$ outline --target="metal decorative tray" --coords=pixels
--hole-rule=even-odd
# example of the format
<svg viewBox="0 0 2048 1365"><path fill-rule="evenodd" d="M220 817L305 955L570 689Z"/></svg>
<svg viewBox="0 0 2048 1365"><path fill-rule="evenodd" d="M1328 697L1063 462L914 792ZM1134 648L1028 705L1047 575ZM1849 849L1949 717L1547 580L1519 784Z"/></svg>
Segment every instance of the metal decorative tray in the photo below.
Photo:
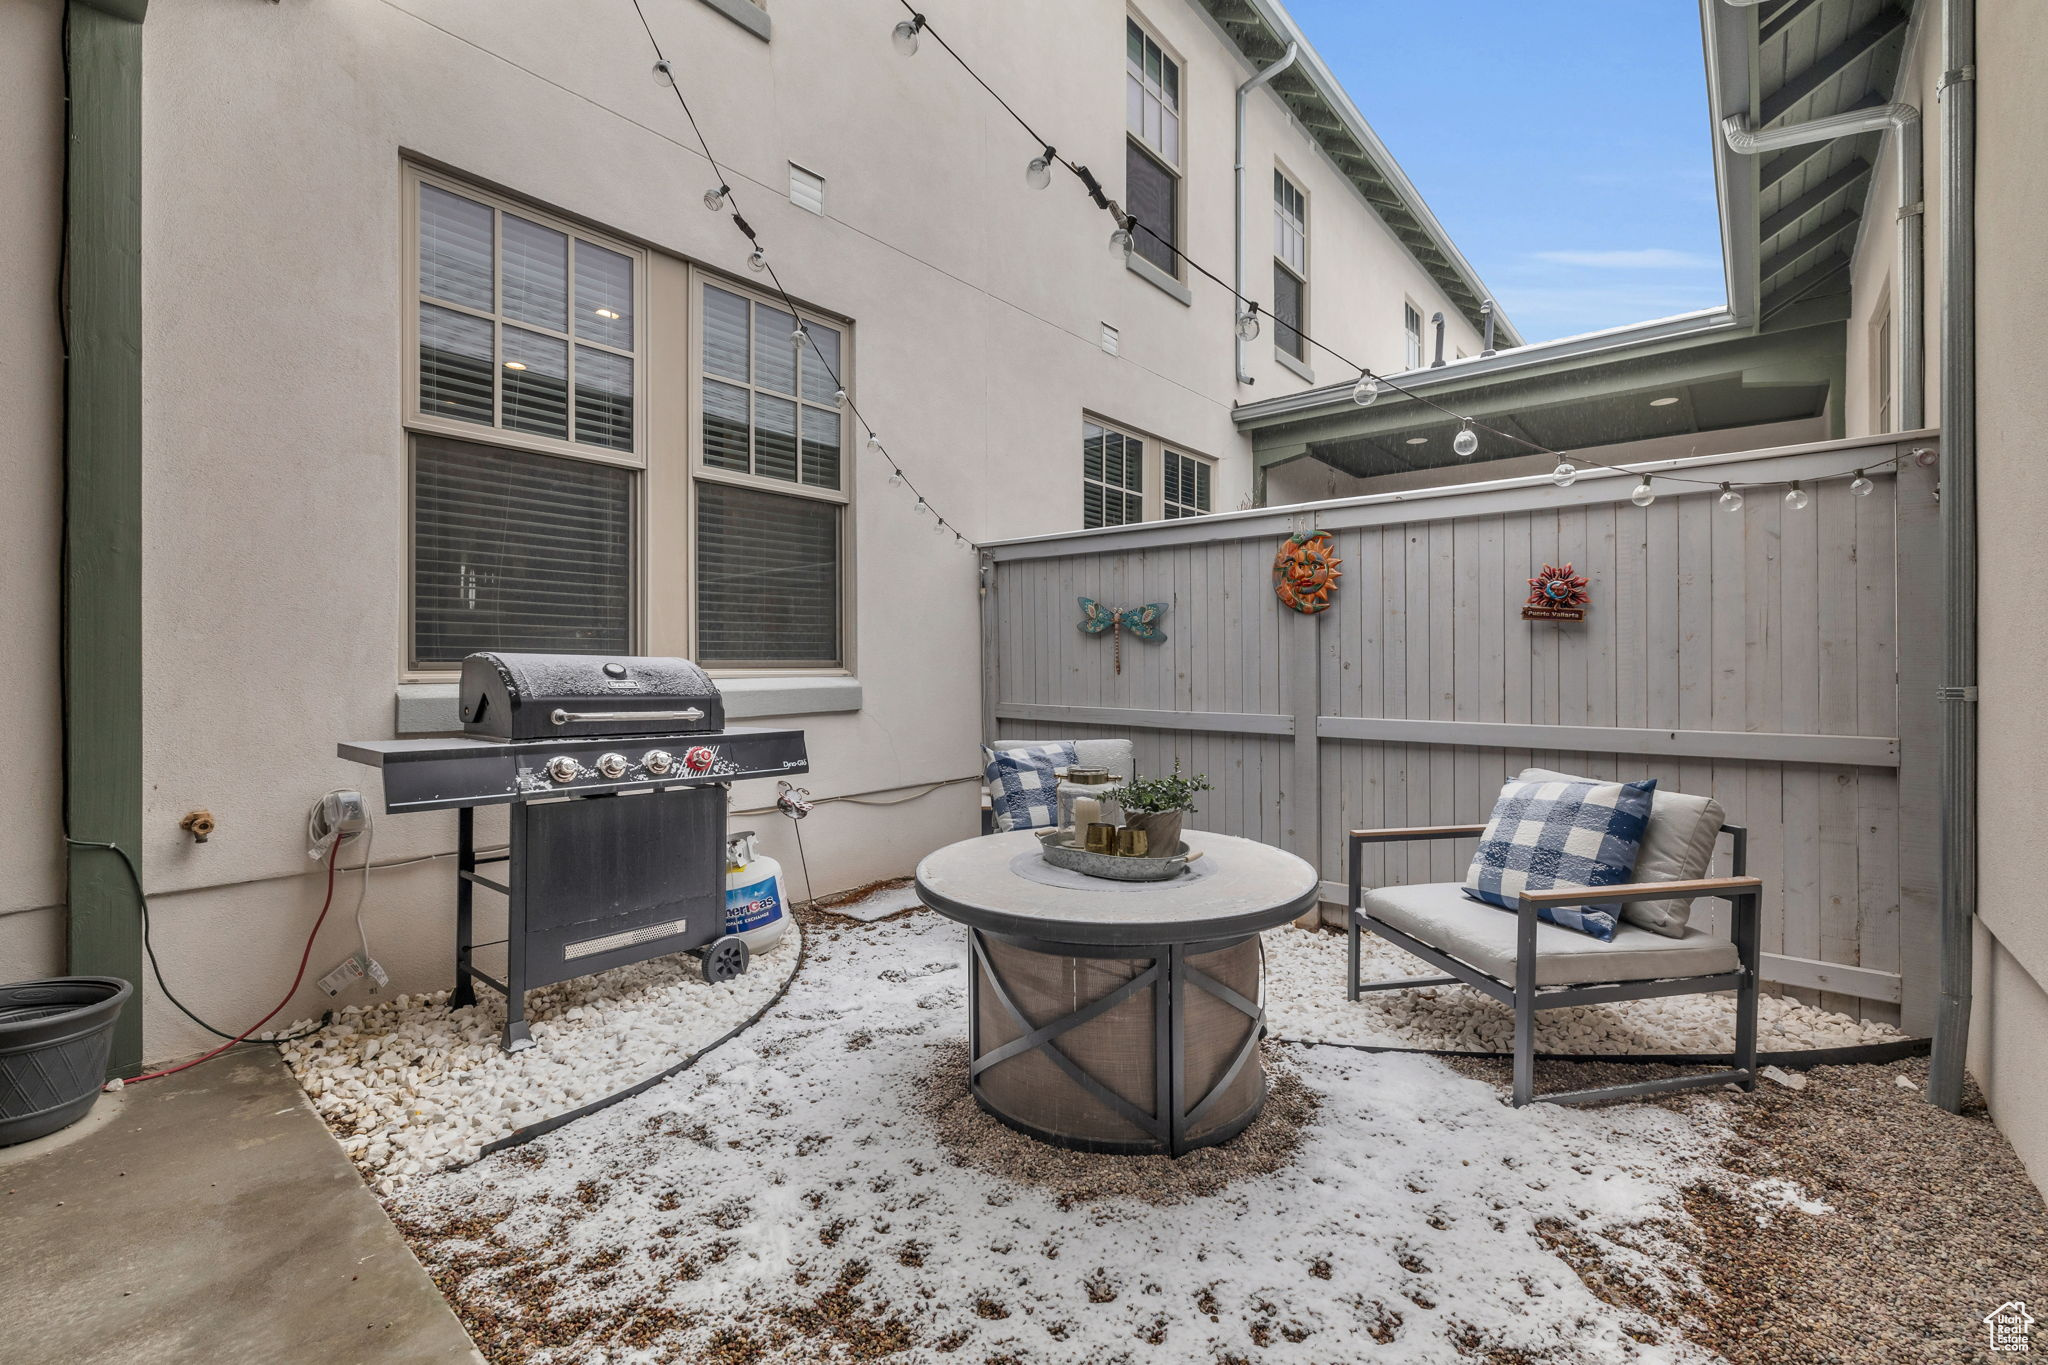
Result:
<svg viewBox="0 0 2048 1365"><path fill-rule="evenodd" d="M1056 832L1040 835L1044 859L1054 865L1097 878L1121 881L1163 881L1181 875L1190 863L1201 857L1200 851L1191 851L1185 842L1178 843L1172 853L1164 856L1121 856L1092 851L1059 841Z"/></svg>

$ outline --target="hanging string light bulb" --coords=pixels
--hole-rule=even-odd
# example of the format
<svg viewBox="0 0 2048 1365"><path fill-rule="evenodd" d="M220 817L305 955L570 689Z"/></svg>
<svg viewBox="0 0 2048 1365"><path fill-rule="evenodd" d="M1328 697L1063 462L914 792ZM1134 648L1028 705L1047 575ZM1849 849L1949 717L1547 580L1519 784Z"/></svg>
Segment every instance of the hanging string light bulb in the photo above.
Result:
<svg viewBox="0 0 2048 1365"><path fill-rule="evenodd" d="M1551 477L1553 482L1560 487L1569 487L1577 480L1579 470L1568 460L1562 460L1552 472Z"/></svg>
<svg viewBox="0 0 2048 1365"><path fill-rule="evenodd" d="M1855 471L1855 477L1849 486L1849 490L1852 495L1859 497L1867 497L1874 491L1875 485L1873 481L1867 477L1864 470L1859 469Z"/></svg>
<svg viewBox="0 0 2048 1365"><path fill-rule="evenodd" d="M768 268L768 260L765 247L757 244L748 258L749 267L756 272L765 272Z"/></svg>
<svg viewBox="0 0 2048 1365"><path fill-rule="evenodd" d="M1630 499L1633 504L1639 507L1649 507L1656 499L1656 494L1652 488L1649 475L1645 474L1635 489L1631 491Z"/></svg>
<svg viewBox="0 0 2048 1365"><path fill-rule="evenodd" d="M897 52L906 57L915 55L919 48L919 35L925 24L925 17L921 14L913 13L911 18L895 25L892 31L892 42Z"/></svg>
<svg viewBox="0 0 2048 1365"><path fill-rule="evenodd" d="M834 390L833 399L834 406L843 409L847 400L846 390L842 387Z"/></svg>
<svg viewBox="0 0 2048 1365"><path fill-rule="evenodd" d="M1806 508L1810 501L1810 497L1802 487L1800 481L1794 480L1791 484L1783 499L1785 505L1788 509L1796 511Z"/></svg>
<svg viewBox="0 0 2048 1365"><path fill-rule="evenodd" d="M703 197L703 201L707 209L715 213L725 211L730 190L729 186L721 183L716 189L706 191Z"/></svg>
<svg viewBox="0 0 2048 1365"><path fill-rule="evenodd" d="M878 434L870 430L865 442L867 450L880 454L883 450L883 445Z"/></svg>
<svg viewBox="0 0 2048 1365"><path fill-rule="evenodd" d="M1367 373L1361 373L1360 377L1352 389L1351 398L1356 405L1363 407L1372 405L1379 397L1383 388L1377 377Z"/></svg>
<svg viewBox="0 0 2048 1365"><path fill-rule="evenodd" d="M1235 326L1237 337L1248 342L1256 339L1259 334L1258 305L1251 301L1238 315Z"/></svg>
<svg viewBox="0 0 2048 1365"><path fill-rule="evenodd" d="M1470 419L1465 419L1459 431L1453 439L1452 445L1455 453L1462 458L1469 458L1477 451L1479 442Z"/></svg>
<svg viewBox="0 0 2048 1365"><path fill-rule="evenodd" d="M791 334L791 342L795 350L802 353L808 339L808 333L803 325L799 324Z"/></svg>
<svg viewBox="0 0 2048 1365"><path fill-rule="evenodd" d="M1027 165L1025 176L1027 185L1032 189L1043 190L1051 184L1052 170L1057 155L1053 147L1047 145L1039 156L1033 158Z"/></svg>
<svg viewBox="0 0 2048 1365"><path fill-rule="evenodd" d="M1728 482L1721 482L1718 504L1724 511L1733 512L1740 511L1744 503L1744 496Z"/></svg>
<svg viewBox="0 0 2048 1365"><path fill-rule="evenodd" d="M901 469L892 465L887 482L892 486L903 486L906 481Z"/></svg>
<svg viewBox="0 0 2048 1365"><path fill-rule="evenodd" d="M658 85L669 86L674 85L674 78L672 64L665 59L659 59L653 65L653 77Z"/></svg>
<svg viewBox="0 0 2048 1365"><path fill-rule="evenodd" d="M914 510L917 514L924 515L928 514L930 510L929 505L924 497L919 496L914 506Z"/></svg>
<svg viewBox="0 0 2048 1365"><path fill-rule="evenodd" d="M1108 245L1112 253L1128 257L1134 249L1134 237L1129 227L1136 221L1127 215L1121 215L1116 219L1117 225L1110 235Z"/></svg>

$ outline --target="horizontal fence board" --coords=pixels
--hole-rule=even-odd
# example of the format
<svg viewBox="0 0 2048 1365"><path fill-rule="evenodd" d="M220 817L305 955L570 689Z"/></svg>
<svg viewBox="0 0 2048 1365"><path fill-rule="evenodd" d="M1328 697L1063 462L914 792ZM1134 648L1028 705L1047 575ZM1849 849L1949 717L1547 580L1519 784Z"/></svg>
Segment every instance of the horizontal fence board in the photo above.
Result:
<svg viewBox="0 0 2048 1365"><path fill-rule="evenodd" d="M1227 712L1199 712L1117 707L1034 705L999 702L994 711L998 719L1085 725L1118 729L1168 730L1243 735L1290 736L1296 731L1292 715Z"/></svg>
<svg viewBox="0 0 2048 1365"><path fill-rule="evenodd" d="M1481 747L1570 749L1580 752L1829 764L1854 767L1896 768L1899 763L1897 738L1876 736L1639 729L1616 727L1523 724L1336 716L1317 716L1316 733L1321 738L1335 740L1370 740Z"/></svg>

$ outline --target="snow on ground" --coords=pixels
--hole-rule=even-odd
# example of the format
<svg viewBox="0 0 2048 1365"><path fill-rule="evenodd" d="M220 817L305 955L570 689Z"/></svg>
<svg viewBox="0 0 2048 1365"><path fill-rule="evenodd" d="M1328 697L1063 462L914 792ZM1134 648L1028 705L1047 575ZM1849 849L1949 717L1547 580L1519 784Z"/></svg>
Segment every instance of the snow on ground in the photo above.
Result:
<svg viewBox="0 0 2048 1365"><path fill-rule="evenodd" d="M1364 993L1356 1003L1345 999L1346 941L1344 934L1288 928L1266 933L1269 1030L1274 1038L1444 1051L1507 1052L1512 1046L1513 1017L1510 1007L1465 986L1448 986ZM1540 1053L1613 1055L1640 1054L1693 1055L1727 1054L1733 1047L1734 995L1723 993L1562 1008L1538 1013L1535 1042ZM1902 1041L1907 1036L1885 1024L1863 1021L1766 994L1759 1003L1759 1046L1765 1053ZM1363 939L1362 978L1384 980L1442 973L1381 939L1368 935Z"/></svg>
<svg viewBox="0 0 2048 1365"><path fill-rule="evenodd" d="M929 912L885 923L815 929L805 969L757 1024L673 1079L530 1144L406 1184L389 1207L492 1359L546 1362L806 1362L852 1360L1210 1365L1398 1359L1406 1364L1516 1357L1578 1362L1707 1360L1636 1312L1604 1303L1549 1249L1551 1228L1598 1246L1620 1273L1684 1284L1654 1225L1680 1216L1679 1191L1717 1175L1727 1101L1702 1096L1681 1112L1654 1104L1510 1109L1497 1090L1429 1057L1267 1044L1269 1075L1308 1094L1310 1114L1291 1135L1245 1134L1279 1154L1262 1168L1231 1171L1231 1145L1174 1162L1040 1151L1064 1173L1065 1187L1000 1154L1019 1139L964 1100L964 931ZM1221 1175L1208 1187L1184 1179L1207 1158ZM1175 1190L1167 1204L1132 1193L1156 1186Z"/></svg>
<svg viewBox="0 0 2048 1365"><path fill-rule="evenodd" d="M919 907L921 903L911 879L905 878L883 883L838 897L823 897L816 902L814 908L826 913L863 922L873 922L905 910Z"/></svg>
<svg viewBox="0 0 2048 1365"><path fill-rule="evenodd" d="M369 1183L387 1196L412 1177L475 1160L485 1145L529 1124L579 1108L675 1066L752 1017L784 986L800 957L800 934L794 925L779 943L753 958L747 974L716 986L702 981L698 957L681 953L530 991L526 999L534 1047L510 1055L500 1050L505 1000L490 987L478 986L476 1005L449 1011L446 990L350 1007L316 1034L280 1045L281 1054ZM296 1034L311 1026L306 1020L279 1032Z"/></svg>

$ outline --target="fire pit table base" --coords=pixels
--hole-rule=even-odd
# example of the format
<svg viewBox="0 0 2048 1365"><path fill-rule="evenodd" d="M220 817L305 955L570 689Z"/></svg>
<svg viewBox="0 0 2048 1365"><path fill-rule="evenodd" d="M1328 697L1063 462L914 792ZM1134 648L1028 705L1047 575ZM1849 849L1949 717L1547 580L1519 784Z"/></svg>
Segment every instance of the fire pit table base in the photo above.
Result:
<svg viewBox="0 0 2048 1365"><path fill-rule="evenodd" d="M1258 1116L1266 1092L1258 1045L1263 1034L1262 947L1256 935L1214 942L1105 945L1059 943L973 930L974 969L970 979L970 1089L980 1106L1007 1125L1047 1143L1089 1152L1175 1155L1230 1140Z"/></svg>

